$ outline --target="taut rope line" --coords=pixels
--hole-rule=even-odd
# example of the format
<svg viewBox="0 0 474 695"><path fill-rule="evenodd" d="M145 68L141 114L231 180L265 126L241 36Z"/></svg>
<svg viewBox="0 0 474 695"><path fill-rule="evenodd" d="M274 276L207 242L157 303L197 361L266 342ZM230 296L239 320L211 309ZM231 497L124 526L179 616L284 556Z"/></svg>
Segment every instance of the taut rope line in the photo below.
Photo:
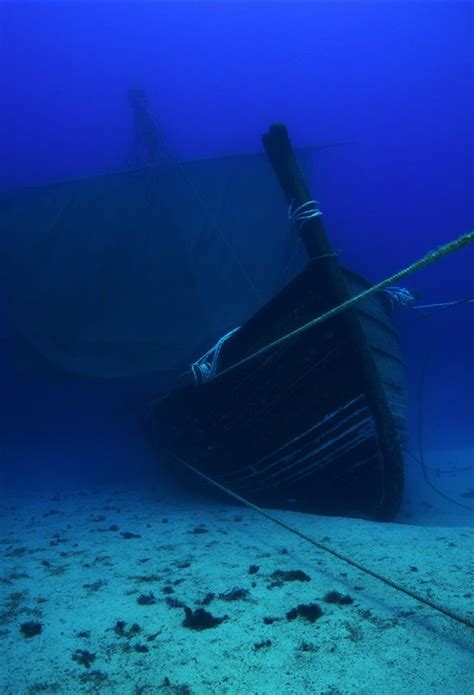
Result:
<svg viewBox="0 0 474 695"><path fill-rule="evenodd" d="M181 464L217 488L271 521L303 539L319 549L329 554L398 591L427 606L449 618L470 628L474 628L474 621L455 612L412 590L402 586L389 578L374 571L362 565L356 561L318 541L298 529L283 521L266 510L258 506L222 485L173 453L174 458Z"/></svg>
<svg viewBox="0 0 474 695"><path fill-rule="evenodd" d="M474 230L448 243L428 252L417 261L386 279L376 284L312 320L282 336L219 372L213 377L216 379L231 371L256 358L287 341L305 332L311 328L343 312L373 294L381 291L409 275L441 259L449 254L457 252L474 242Z"/></svg>

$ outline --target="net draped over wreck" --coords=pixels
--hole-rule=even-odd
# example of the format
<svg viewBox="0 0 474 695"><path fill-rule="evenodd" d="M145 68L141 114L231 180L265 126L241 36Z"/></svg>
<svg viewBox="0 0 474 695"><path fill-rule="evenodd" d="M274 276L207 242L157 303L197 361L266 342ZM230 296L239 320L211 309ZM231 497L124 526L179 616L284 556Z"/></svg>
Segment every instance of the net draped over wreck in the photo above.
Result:
<svg viewBox="0 0 474 695"><path fill-rule="evenodd" d="M16 331L47 359L66 370L98 377L124 377L177 371L210 347L222 334L238 326L271 297L301 266L289 229L286 206L265 155L253 154L179 163L170 160L139 169L8 191L0 192L0 229L1 279L6 312ZM308 166L310 156L308 150L299 154L304 167Z"/></svg>

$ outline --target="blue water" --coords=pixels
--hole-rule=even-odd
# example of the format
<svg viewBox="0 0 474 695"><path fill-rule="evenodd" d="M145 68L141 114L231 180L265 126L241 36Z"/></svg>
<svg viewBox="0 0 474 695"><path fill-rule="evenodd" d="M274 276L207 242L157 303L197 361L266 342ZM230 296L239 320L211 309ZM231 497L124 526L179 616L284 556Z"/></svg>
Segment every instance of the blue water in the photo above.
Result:
<svg viewBox="0 0 474 695"><path fill-rule="evenodd" d="M0 5L0 153L0 187L10 188L123 169L133 133L126 95L130 85L139 85L149 96L150 110L158 118L170 149L180 160L261 150L261 135L273 121L284 121L296 146L348 141L348 146L324 150L312 158L311 189L324 210L327 230L344 263L376 281L412 262L426 251L474 228L474 63L473 6L471 2L362 3L236 2L83 3L5 2ZM139 409L163 385L150 380L110 382L64 375L54 370L16 340L6 319L1 319L2 416L0 426L2 460L0 481L21 485L28 481L101 480L139 478L143 466L150 476L155 460L142 439ZM397 318L409 372L411 451L417 455L420 378L426 364L421 406L426 463L440 470L435 484L468 508L470 499L461 496L473 488L474 351L473 304L465 304L422 320L408 310ZM427 303L462 299L473 294L473 247L414 276L409 282ZM472 523L472 511L456 506L424 487L418 462L408 456L409 513L421 523L436 512L438 521Z"/></svg>
<svg viewBox="0 0 474 695"><path fill-rule="evenodd" d="M45 359L12 328L5 296L0 295L0 626L0 689L9 695L49 692L274 694L286 692L349 695L353 693L467 695L473 692L469 668L468 628L423 607L354 570L317 558L315 550L286 537L248 510L236 518L232 507L191 496L175 481L150 444L142 423L147 403L170 387L164 375L108 379L63 372ZM133 122L126 96L130 86L143 89L172 156L180 160L262 151L261 136L273 122L285 122L295 147L346 142L313 154L309 184L324 213L325 228L342 262L376 282L408 265L428 251L474 229L474 3L457 1L229 2L0 1L0 191L124 170L133 140ZM395 525L377 526L355 521L320 520L344 553L462 615L469 615L473 591L468 585L471 530L417 527L474 525L474 303L466 302L428 316L407 307L395 314L408 371L409 425L405 497ZM453 302L474 296L474 245L410 277L405 284L417 292L421 304ZM214 608L231 619L206 637L184 630L179 600L171 611L162 592L193 603L210 591L229 592L234 581L251 588L252 602ZM335 587L355 595L354 607L325 606L322 626L287 624L284 612ZM264 582L278 566L295 571L298 562L313 575L313 584L275 589ZM150 640L134 654L117 627L139 621ZM157 606L137 606L135 593L151 588L158 597ZM20 632L25 620L41 620L42 628L30 638ZM89 648L97 659L91 671L77 648ZM141 574L159 572L154 584L136 586ZM301 527L321 537L315 516ZM0 281L3 271L4 238L0 242ZM240 686L254 677L260 690ZM420 449L425 461L428 484L420 466Z"/></svg>

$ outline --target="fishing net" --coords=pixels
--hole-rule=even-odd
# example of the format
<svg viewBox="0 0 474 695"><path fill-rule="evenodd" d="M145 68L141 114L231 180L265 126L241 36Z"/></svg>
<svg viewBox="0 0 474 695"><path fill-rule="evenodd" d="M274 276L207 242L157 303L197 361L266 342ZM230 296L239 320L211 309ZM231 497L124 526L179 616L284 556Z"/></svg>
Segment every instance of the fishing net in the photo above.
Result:
<svg viewBox="0 0 474 695"><path fill-rule="evenodd" d="M287 208L267 160L263 155L244 155L184 163L168 160L138 169L18 190L3 191L0 195L0 232L1 280L7 314L14 327L33 347L54 364L69 371L101 377L125 377L181 370L227 331L239 325L278 290L302 263L297 254L289 250ZM303 161L309 161L309 154L302 153Z"/></svg>

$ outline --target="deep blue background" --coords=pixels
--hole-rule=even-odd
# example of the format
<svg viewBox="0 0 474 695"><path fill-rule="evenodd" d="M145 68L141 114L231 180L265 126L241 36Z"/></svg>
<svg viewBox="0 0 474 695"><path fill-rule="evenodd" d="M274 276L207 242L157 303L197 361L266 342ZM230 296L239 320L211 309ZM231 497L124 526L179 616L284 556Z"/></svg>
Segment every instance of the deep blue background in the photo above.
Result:
<svg viewBox="0 0 474 695"><path fill-rule="evenodd" d="M376 281L404 266L429 249L474 227L474 11L472 2L293 2L31 2L0 3L0 187L9 187L123 168L131 137L131 120L125 98L129 85L144 87L173 151L182 158L259 150L261 135L274 120L285 121L297 146L347 139L355 141L349 147L324 150L314 158L312 187L324 210L327 229L344 262ZM153 391L153 384L104 384L54 375L20 351L3 321L0 340L3 417L0 422L3 470L51 469L56 476L62 468L130 471L147 457L135 422L140 403ZM412 426L416 430L416 391L424 358L429 353L423 404L426 448L442 450L460 446L473 448L474 396L474 305L467 305L423 321L407 311L400 319L413 399ZM418 288L426 302L474 296L473 248L413 277L407 285ZM17 455L30 442L29 454Z"/></svg>

